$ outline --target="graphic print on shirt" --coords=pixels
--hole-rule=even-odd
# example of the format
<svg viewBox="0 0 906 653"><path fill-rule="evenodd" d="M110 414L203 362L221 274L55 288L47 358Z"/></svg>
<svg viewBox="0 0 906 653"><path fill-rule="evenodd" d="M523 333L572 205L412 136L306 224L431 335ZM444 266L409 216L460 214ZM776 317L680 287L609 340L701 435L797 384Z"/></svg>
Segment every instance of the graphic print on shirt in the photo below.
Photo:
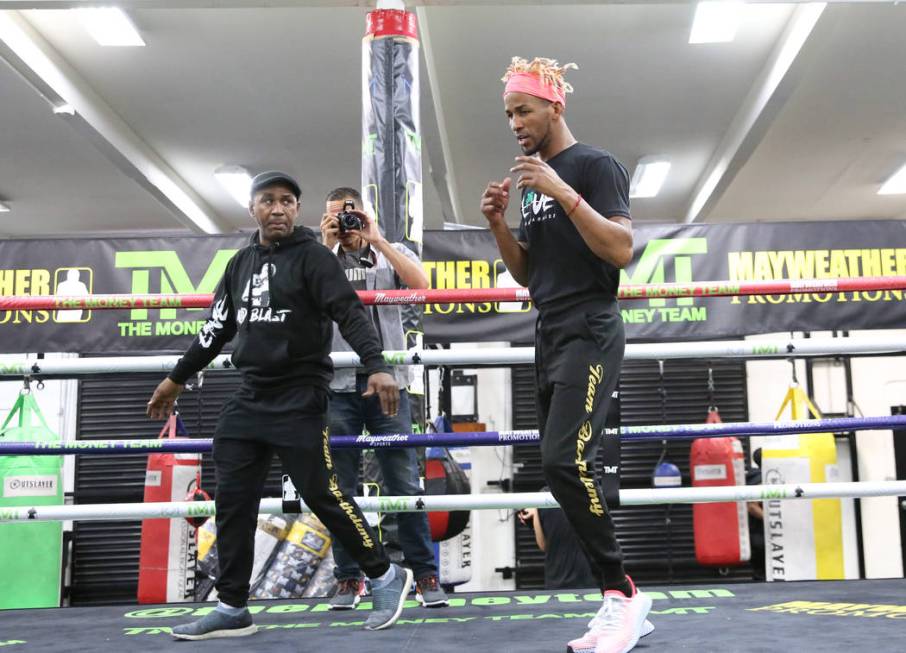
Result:
<svg viewBox="0 0 906 653"><path fill-rule="evenodd" d="M367 269L363 267L353 267L351 268L346 268L345 271L346 276L355 289L360 290L365 289L365 284L367 273Z"/></svg>
<svg viewBox="0 0 906 653"><path fill-rule="evenodd" d="M556 209L556 202L550 197L529 188L523 195L521 210L524 223L527 226L537 223L555 218L557 214Z"/></svg>
<svg viewBox="0 0 906 653"><path fill-rule="evenodd" d="M226 305L226 297L223 297L214 304L211 316L199 331L198 336L199 341L202 347L206 348L210 348L218 334L223 331L224 326L223 323L227 318L229 314L229 310Z"/></svg>
<svg viewBox="0 0 906 653"><path fill-rule="evenodd" d="M276 264L264 262L259 273L253 273L250 281L246 285L241 297L241 307L237 312L237 321L240 325L245 321L248 312L246 307L250 305L251 309L249 319L251 323L260 322L282 323L291 312L291 309L273 309L270 305L270 277L276 273Z"/></svg>

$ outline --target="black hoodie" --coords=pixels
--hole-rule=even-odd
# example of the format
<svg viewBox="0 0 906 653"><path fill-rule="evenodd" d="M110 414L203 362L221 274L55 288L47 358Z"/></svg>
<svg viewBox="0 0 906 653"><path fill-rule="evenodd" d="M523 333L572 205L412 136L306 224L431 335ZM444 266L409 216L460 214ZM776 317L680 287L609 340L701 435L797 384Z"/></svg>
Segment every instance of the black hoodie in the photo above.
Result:
<svg viewBox="0 0 906 653"><path fill-rule="evenodd" d="M360 357L366 373L390 371L383 359L380 343L365 309L349 282L336 256L315 240L313 232L305 227L296 227L292 234L268 247L260 246L257 231L249 245L237 252L228 264L216 291L209 318L168 377L182 385L194 374L208 365L229 341L235 339L231 361L241 374L244 385L257 389L307 385L327 388L333 374L333 365L329 356L332 340L332 321L337 322L342 335Z"/></svg>

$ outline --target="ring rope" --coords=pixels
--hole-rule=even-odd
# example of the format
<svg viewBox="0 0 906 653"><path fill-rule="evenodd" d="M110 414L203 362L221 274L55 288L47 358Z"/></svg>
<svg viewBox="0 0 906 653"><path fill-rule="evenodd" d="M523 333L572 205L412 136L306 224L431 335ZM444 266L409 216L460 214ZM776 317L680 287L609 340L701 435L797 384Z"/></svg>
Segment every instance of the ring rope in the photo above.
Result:
<svg viewBox="0 0 906 653"><path fill-rule="evenodd" d="M695 424L620 426L621 440L652 440L736 436L756 436L898 429L906 428L906 414L872 417L833 418L769 422L734 422ZM80 440L64 442L0 442L0 455L55 455L80 453L118 455L134 453L206 453L212 450L212 439L192 439ZM435 446L501 446L536 443L541 439L537 430L516 430L510 431L357 435L335 435L330 437L330 446L337 448L363 449L370 448L397 448Z"/></svg>
<svg viewBox="0 0 906 653"><path fill-rule="evenodd" d="M893 336L878 338L852 337L830 338L794 338L762 340L736 340L670 343L631 343L626 346L625 360L653 360L715 358L751 359L843 355L898 354L906 352L906 336ZM170 371L180 357L175 356L134 356L69 359L0 358L0 378L26 376L63 377L75 375L154 372L165 373ZM471 349L383 351L385 361L392 365L506 365L534 363L534 347L496 347ZM336 368L350 368L360 366L359 357L353 352L333 352L331 356ZM215 358L205 371L234 370L229 355L225 354Z"/></svg>
<svg viewBox="0 0 906 653"><path fill-rule="evenodd" d="M620 506L782 500L898 496L906 494L906 481L792 484L685 488L632 489L620 491ZM207 517L215 513L214 501L176 502L6 507L0 508L0 521L118 521L161 518ZM549 492L533 493L362 497L354 498L364 512L407 512L539 508L554 507L558 505ZM277 498L261 499L259 513L274 514L311 511L301 500L287 501Z"/></svg>
<svg viewBox="0 0 906 653"><path fill-rule="evenodd" d="M702 282L622 285L619 289L618 299L629 300L698 297L729 297L755 295L779 295L805 293L900 291L906 289L906 276L872 277L766 281L708 281ZM0 310L101 310L191 308L205 308L211 305L213 294L97 294L84 296L0 296ZM386 305L391 304L451 304L489 302L519 302L530 301L529 291L524 288L481 288L475 289L397 290L357 291L364 304Z"/></svg>

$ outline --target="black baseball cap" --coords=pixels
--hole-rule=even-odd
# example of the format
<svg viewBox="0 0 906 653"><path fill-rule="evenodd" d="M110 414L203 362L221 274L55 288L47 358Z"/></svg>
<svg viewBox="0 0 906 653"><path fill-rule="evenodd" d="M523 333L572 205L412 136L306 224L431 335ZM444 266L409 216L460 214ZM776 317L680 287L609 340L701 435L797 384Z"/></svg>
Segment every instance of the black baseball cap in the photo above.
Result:
<svg viewBox="0 0 906 653"><path fill-rule="evenodd" d="M299 185L293 177L286 173L278 171L266 171L258 174L253 178L250 191L252 197L259 191L265 188L279 184L283 184L292 190L298 201L301 195L301 189Z"/></svg>

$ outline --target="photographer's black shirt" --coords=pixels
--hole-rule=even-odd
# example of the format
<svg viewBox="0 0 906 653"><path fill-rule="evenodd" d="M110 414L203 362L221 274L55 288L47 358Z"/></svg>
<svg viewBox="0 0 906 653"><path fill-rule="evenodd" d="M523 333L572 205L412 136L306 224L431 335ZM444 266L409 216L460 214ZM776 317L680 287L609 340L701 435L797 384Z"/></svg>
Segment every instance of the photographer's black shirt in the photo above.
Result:
<svg viewBox="0 0 906 653"><path fill-rule="evenodd" d="M370 267L363 264L363 260L370 260L371 256L370 247L367 246L361 250L347 251L341 246L338 251L338 258L350 283L356 291L366 290L366 270Z"/></svg>
<svg viewBox="0 0 906 653"><path fill-rule="evenodd" d="M366 245L362 250L347 251L340 245L338 252L338 258L351 285L357 291L368 290L366 278L368 270L373 267L374 261L370 245ZM374 326L379 340L384 347L381 336L380 321L376 304L366 308Z"/></svg>
<svg viewBox="0 0 906 653"><path fill-rule="evenodd" d="M619 284L619 269L594 255L563 208L556 200L527 187L522 193L521 220L517 239L528 244L528 286L533 300L540 310L599 300L603 303L615 302ZM577 142L546 161L562 179L580 194L589 205L605 218L620 216L630 218L629 203L629 176L622 164L605 150Z"/></svg>

